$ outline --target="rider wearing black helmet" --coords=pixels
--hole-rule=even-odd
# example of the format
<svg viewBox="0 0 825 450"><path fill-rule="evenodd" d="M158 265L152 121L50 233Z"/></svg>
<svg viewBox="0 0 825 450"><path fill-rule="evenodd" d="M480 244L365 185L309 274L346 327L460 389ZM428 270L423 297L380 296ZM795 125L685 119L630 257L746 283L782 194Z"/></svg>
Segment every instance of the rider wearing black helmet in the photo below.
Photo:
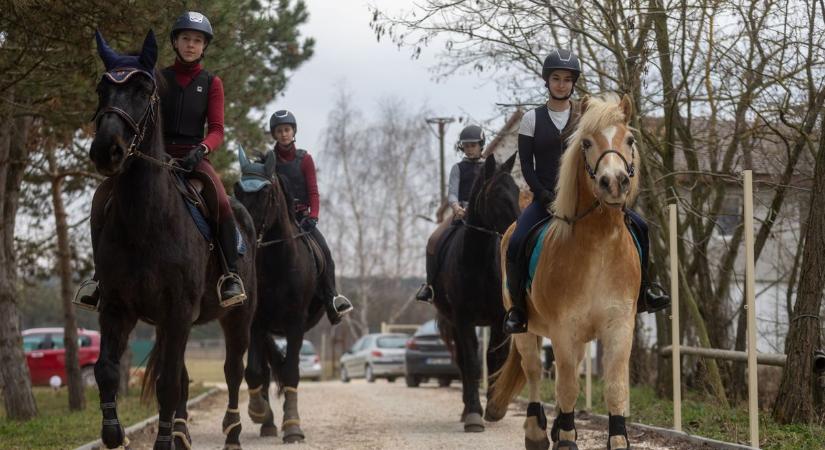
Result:
<svg viewBox="0 0 825 450"><path fill-rule="evenodd" d="M354 310L351 302L345 297L337 293L335 281L334 264L330 251L323 236L316 226L318 221L320 204L314 163L312 158L306 150L295 148L295 136L297 132L297 122L294 114L287 110L278 110L270 117L269 126L271 135L276 141L274 151L277 157L276 172L289 183L289 190L293 197L296 217L302 229L310 234L322 249L326 260L324 276L320 281L320 288L325 300L325 306L328 318L333 325L339 323L344 315Z"/></svg>
<svg viewBox="0 0 825 450"><path fill-rule="evenodd" d="M221 79L203 69L200 63L204 55L204 51L214 37L210 21L201 13L190 11L178 16L172 28L170 39L177 57L173 65L162 70L166 86L161 98L164 141L167 153L178 160L178 165L186 170L204 173L211 179L218 198L218 212L216 210L217 238L221 251L224 274L218 281L221 305L227 307L244 302L246 296L241 279L237 274L236 264L238 257L236 226L229 200L219 176L206 156L218 150L224 139L224 93ZM92 294L80 297L81 306L96 310L99 303L99 292L96 288Z"/></svg>
<svg viewBox="0 0 825 450"><path fill-rule="evenodd" d="M434 231L428 240L426 254L426 266L427 274L426 283L421 286L416 294L416 299L420 301L433 302L433 290L432 285L436 270L436 260L437 248L444 233L454 220L460 220L464 217L474 180L485 163L481 156L485 143L485 135L483 129L476 125L469 125L460 132L459 139L456 145L456 150L464 152L464 158L453 166L450 172L447 202L453 212L453 220L443 220Z"/></svg>
<svg viewBox="0 0 825 450"><path fill-rule="evenodd" d="M549 216L549 209L555 196L555 189L561 156L566 147L567 139L576 127L581 113L578 102L570 100L575 84L582 72L578 57L571 50L555 49L544 60L542 75L550 97L545 104L523 115L519 131L518 144L519 157L523 175L533 194L533 201L521 214L510 240L506 256L507 286L513 303L505 318L504 333L522 333L527 331L527 311L525 301L526 265L523 244L530 230L540 221ZM642 247L642 264L643 282L638 301L637 312L655 312L670 305L670 298L663 292L656 293L649 289L646 275L648 250L647 226L642 218L628 209L628 216Z"/></svg>

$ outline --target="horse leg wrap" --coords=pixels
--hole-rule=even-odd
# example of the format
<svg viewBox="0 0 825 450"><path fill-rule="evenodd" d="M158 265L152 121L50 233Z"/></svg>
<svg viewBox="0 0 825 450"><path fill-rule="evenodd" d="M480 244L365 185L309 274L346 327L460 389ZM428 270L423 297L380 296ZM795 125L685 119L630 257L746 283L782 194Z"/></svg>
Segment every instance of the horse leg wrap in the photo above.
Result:
<svg viewBox="0 0 825 450"><path fill-rule="evenodd" d="M577 433L575 428L574 413L573 411L567 413L559 412L553 423L551 430L551 437L553 442L557 443L557 447L562 448L575 448L575 442L577 439Z"/></svg>
<svg viewBox="0 0 825 450"><path fill-rule="evenodd" d="M527 417L537 417L538 425L542 430L546 430L547 426L547 420L545 412L543 406L538 402L532 402L528 404L527 413Z"/></svg>
<svg viewBox="0 0 825 450"><path fill-rule="evenodd" d="M620 415L609 415L609 423L608 450L626 450L630 448L630 446L625 423L625 417ZM613 438L620 438L624 437L625 442L617 445L625 445L625 447L619 447L613 448L611 443L616 442L621 440Z"/></svg>
<svg viewBox="0 0 825 450"><path fill-rule="evenodd" d="M284 390L285 401L284 402L284 416L282 424L283 441L286 443L301 442L304 440L305 436L300 427L300 419L298 411L298 393L296 388L286 387Z"/></svg>
<svg viewBox="0 0 825 450"><path fill-rule="evenodd" d="M187 420L183 418L175 418L174 421L172 436L177 439L185 446L187 450L192 450L191 443L191 437L188 431Z"/></svg>
<svg viewBox="0 0 825 450"><path fill-rule="evenodd" d="M547 435L547 418L543 407L540 402L532 402L528 404L527 415L524 425L525 433L525 449L530 450L547 450L550 446L550 442Z"/></svg>
<svg viewBox="0 0 825 450"><path fill-rule="evenodd" d="M248 414L254 423L261 424L267 423L273 421L273 413L268 402L261 393L262 386L257 388L249 390Z"/></svg>
<svg viewBox="0 0 825 450"><path fill-rule="evenodd" d="M125 435L125 431L118 419L116 407L116 401L100 403L102 414L102 420L101 439L106 448L118 448L126 445L127 440Z"/></svg>
<svg viewBox="0 0 825 450"><path fill-rule="evenodd" d="M227 409L222 423L223 435L229 435L236 428L241 428L241 421L240 414L238 409ZM240 430L237 431L240 432Z"/></svg>

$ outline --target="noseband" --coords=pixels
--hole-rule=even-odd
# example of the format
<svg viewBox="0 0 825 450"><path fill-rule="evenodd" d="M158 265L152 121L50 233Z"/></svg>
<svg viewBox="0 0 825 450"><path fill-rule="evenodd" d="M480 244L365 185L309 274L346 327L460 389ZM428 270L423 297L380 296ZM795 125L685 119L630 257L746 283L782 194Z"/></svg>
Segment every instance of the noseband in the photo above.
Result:
<svg viewBox="0 0 825 450"><path fill-rule="evenodd" d="M595 180L599 165L605 156L612 153L618 155L622 161L628 174L628 177L634 177L635 173L635 164L632 159L635 159L635 144L631 148L631 160L630 164L625 157L618 151L614 149L609 149L603 152L597 160L595 167L591 167L588 162L586 150L582 145L582 151L584 159L585 168L590 178Z"/></svg>

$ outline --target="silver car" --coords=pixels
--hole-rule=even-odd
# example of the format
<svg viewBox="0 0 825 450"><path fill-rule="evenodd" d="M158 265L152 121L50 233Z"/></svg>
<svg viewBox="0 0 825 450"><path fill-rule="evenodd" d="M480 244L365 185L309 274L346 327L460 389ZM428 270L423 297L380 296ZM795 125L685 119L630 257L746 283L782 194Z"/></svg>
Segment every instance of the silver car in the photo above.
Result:
<svg viewBox="0 0 825 450"><path fill-rule="evenodd" d="M322 378L322 368L319 357L312 342L304 339L299 354L299 369L300 379L318 381ZM275 344L284 356L286 352L286 339L282 338L275 339Z"/></svg>
<svg viewBox="0 0 825 450"><path fill-rule="evenodd" d="M375 333L363 336L347 351L340 357L340 365L341 381L346 382L353 378L363 377L369 382L373 382L378 378L385 378L390 382L394 382L396 378L404 376L404 362L405 346L408 336L404 334Z"/></svg>

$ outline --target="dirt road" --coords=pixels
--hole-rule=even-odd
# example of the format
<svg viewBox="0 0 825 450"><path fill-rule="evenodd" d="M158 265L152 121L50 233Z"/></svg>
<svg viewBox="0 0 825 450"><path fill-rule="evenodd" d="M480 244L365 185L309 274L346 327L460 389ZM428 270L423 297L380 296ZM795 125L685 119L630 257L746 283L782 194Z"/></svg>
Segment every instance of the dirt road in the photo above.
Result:
<svg viewBox="0 0 825 450"><path fill-rule="evenodd" d="M455 449L492 450L524 448L523 424L525 407L513 403L503 421L488 424L485 433L465 433L459 419L462 408L460 389L452 388L439 388L433 383L424 384L419 388L407 388L403 382L388 383L382 379L373 384L359 380L346 384L337 381L301 383L299 390L299 408L306 439L305 443L288 445L289 449L394 449ZM226 403L226 394L222 392L204 401L190 412L190 428L194 449L221 449L223 441L220 426ZM244 449L261 449L284 445L280 437L261 438L258 434L259 426L252 424L246 413L246 394L240 404L243 420L241 440ZM579 447L583 449L606 449L606 427L577 419ZM683 443L675 442L631 428L629 432L634 449L668 449L700 448ZM132 436L132 449L150 449L156 430L148 430L143 436ZM279 400L275 409L276 422L280 429L281 405Z"/></svg>

